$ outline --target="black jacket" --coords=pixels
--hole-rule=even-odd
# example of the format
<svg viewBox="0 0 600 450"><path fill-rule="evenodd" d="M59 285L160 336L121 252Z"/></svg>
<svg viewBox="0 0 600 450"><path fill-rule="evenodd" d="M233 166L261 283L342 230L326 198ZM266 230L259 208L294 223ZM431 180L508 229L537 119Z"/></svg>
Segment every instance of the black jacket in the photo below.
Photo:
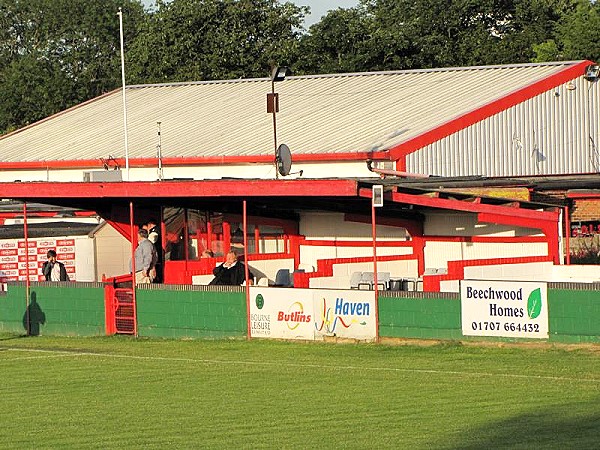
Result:
<svg viewBox="0 0 600 450"><path fill-rule="evenodd" d="M242 262L238 261L233 267L229 268L224 267L222 264L214 268L213 273L215 277L208 285L241 285L245 280L245 267ZM254 276L249 270L249 279L253 280Z"/></svg>
<svg viewBox="0 0 600 450"><path fill-rule="evenodd" d="M51 281L51 274L53 266L49 261L45 261L42 267L42 272L45 277L46 281ZM60 269L60 281L70 281L63 263L56 261L55 264L58 264Z"/></svg>

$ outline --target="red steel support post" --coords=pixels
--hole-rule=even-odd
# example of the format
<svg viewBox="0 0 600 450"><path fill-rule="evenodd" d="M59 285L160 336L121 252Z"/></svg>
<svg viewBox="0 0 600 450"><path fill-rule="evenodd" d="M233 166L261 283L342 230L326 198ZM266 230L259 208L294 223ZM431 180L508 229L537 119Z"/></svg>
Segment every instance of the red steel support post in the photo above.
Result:
<svg viewBox="0 0 600 450"><path fill-rule="evenodd" d="M376 233L376 209L373 195L372 202L372 228L373 250L374 284L375 311L376 342L380 341L379 340L379 331L378 308L378 287L377 256Z"/></svg>
<svg viewBox="0 0 600 450"><path fill-rule="evenodd" d="M130 215L130 220L131 252L131 262L132 284L133 317L134 327L134 336L138 336L137 327L137 319L136 296L136 290L137 286L136 279L135 252L136 248L137 232L134 227L134 214L133 203L131 200L129 205Z"/></svg>
<svg viewBox="0 0 600 450"><path fill-rule="evenodd" d="M247 203L245 199L243 202L243 222L244 244L244 257L245 279L246 280L245 287L246 298L247 314L247 338L250 339L251 337L250 305L250 287L248 259L248 253L247 226Z"/></svg>
<svg viewBox="0 0 600 450"><path fill-rule="evenodd" d="M24 239L25 251L26 273L26 329L27 335L30 335L30 310L29 306L30 292L29 265L29 254L28 237L27 214L27 206L25 201L23 204L23 217Z"/></svg>

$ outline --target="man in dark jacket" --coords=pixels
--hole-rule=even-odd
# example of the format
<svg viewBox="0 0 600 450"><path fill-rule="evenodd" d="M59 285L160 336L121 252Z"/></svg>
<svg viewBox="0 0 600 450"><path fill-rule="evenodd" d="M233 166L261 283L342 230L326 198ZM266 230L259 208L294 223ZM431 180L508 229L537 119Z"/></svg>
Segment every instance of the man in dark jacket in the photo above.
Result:
<svg viewBox="0 0 600 450"><path fill-rule="evenodd" d="M144 228L148 231L148 239L154 246L156 250L157 256L157 261L153 269L153 283L163 283L163 265L162 263L163 259L162 240L160 234L160 230L155 219L149 219Z"/></svg>
<svg viewBox="0 0 600 450"><path fill-rule="evenodd" d="M237 255L233 250L227 253L225 262L217 266L213 271L215 278L208 284L213 285L241 285L245 280L245 267L243 263L239 261ZM249 274L249 279L253 280L254 276L251 271Z"/></svg>
<svg viewBox="0 0 600 450"><path fill-rule="evenodd" d="M56 259L57 255L55 250L49 250L47 253L48 260L43 264L42 268L42 272L45 277L46 281L70 281L63 263L57 261Z"/></svg>

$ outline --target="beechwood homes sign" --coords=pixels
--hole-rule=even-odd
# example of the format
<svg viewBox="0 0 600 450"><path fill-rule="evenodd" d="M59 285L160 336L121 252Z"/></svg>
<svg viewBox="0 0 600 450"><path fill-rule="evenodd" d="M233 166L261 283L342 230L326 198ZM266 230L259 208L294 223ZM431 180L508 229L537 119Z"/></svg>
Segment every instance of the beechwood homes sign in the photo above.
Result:
<svg viewBox="0 0 600 450"><path fill-rule="evenodd" d="M548 338L548 322L547 289L546 283L528 282L510 282L463 280L460 285L461 299L461 312L462 334L466 336L486 336L509 337L541 339Z"/></svg>

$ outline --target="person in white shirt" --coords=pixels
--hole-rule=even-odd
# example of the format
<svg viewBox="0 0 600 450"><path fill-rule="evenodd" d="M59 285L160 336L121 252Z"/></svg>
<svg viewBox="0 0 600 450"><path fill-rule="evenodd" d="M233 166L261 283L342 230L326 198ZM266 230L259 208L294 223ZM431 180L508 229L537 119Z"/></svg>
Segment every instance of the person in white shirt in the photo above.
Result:
<svg viewBox="0 0 600 450"><path fill-rule="evenodd" d="M47 253L48 260L43 264L42 268L42 272L45 277L46 281L69 281L69 278L63 263L57 261L57 254L55 250L49 250Z"/></svg>

